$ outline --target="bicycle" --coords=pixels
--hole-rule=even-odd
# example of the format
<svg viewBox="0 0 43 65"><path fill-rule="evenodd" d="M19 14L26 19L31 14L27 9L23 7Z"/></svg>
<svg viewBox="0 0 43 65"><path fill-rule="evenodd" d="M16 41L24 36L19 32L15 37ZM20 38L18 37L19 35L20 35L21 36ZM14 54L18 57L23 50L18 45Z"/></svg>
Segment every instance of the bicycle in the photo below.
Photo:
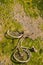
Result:
<svg viewBox="0 0 43 65"><path fill-rule="evenodd" d="M13 54L13 61L15 59L17 62L24 63L28 62L30 59L30 50L23 46L22 45L22 41L26 38L24 37L23 36L24 33L23 32L15 31L11 32L13 31L8 30L6 34L4 35L7 37L11 39L13 38L14 39L19 39L18 42L18 44L15 49L15 52L11 53ZM21 44L21 45L20 46L20 44Z"/></svg>

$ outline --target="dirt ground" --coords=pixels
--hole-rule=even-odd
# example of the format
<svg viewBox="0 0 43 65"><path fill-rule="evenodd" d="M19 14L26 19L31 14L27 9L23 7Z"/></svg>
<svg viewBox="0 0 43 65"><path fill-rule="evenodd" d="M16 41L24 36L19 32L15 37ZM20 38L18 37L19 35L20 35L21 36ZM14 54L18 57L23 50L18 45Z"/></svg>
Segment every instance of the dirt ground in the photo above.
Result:
<svg viewBox="0 0 43 65"><path fill-rule="evenodd" d="M41 37L43 40L43 32L39 27L40 24L43 24L43 19L40 17L39 17L36 19L33 18L29 16L28 17L24 11L23 5L22 7L20 3L16 3L18 4L15 4L13 11L14 9L13 17L11 18L15 19L23 25L24 30L24 34L27 36L28 36L34 40L35 39L38 37ZM0 41L1 41L3 37L2 36L1 37L2 33L0 33ZM0 32L2 32L2 28L0 24ZM18 6L19 6L19 7L18 8Z"/></svg>
<svg viewBox="0 0 43 65"><path fill-rule="evenodd" d="M39 27L40 23L42 23L43 25L43 19L40 17L36 18L38 19L31 18L29 15L28 17L24 11L23 6L20 6L22 5L18 3L18 4L15 5L14 10L14 18L22 24L24 28L24 34L28 35L28 36L34 40L35 39L38 37L39 37L43 38L43 32ZM19 6L19 7L18 8L18 6Z"/></svg>

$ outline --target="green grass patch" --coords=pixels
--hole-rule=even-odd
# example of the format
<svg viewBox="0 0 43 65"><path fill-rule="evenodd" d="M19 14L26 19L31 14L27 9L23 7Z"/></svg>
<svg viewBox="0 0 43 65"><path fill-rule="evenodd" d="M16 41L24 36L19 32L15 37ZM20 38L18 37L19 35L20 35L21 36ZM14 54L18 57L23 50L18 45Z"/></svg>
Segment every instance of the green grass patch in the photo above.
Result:
<svg viewBox="0 0 43 65"><path fill-rule="evenodd" d="M40 23L39 26L39 30L40 28L43 32L43 23Z"/></svg>
<svg viewBox="0 0 43 65"><path fill-rule="evenodd" d="M20 4L22 4L25 12L27 16L31 15L29 16L36 18L39 16L43 17L43 3L42 5L43 1L41 0L34 0L36 1L32 0L18 0Z"/></svg>
<svg viewBox="0 0 43 65"><path fill-rule="evenodd" d="M23 28L21 24L16 20L12 18L13 16L13 8L15 4L14 4L13 0L0 0L0 4L1 2L0 7L0 20L2 21L0 21L2 29L2 32L1 32L3 35L2 34L3 38L1 42L0 40L0 50L1 48L0 54L3 53L3 54L7 54L8 52L8 54L12 52L11 50L15 47L13 46L16 46L17 42L17 40L12 41L12 40L6 38L5 36L5 32L10 29L10 30L14 31L18 30L19 31L23 31ZM11 13L12 13L12 14L11 15Z"/></svg>

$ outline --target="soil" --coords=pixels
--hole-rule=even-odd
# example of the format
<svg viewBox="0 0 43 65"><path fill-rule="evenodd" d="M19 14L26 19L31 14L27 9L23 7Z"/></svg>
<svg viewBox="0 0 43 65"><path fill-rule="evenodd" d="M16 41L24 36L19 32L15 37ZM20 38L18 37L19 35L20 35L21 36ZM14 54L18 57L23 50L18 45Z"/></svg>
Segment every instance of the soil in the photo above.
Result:
<svg viewBox="0 0 43 65"><path fill-rule="evenodd" d="M38 19L31 18L29 15L28 17L24 11L23 6L20 6L22 5L18 3L18 4L15 5L14 10L14 18L23 25L24 30L24 34L28 36L34 40L35 39L38 37L39 37L43 38L43 32L42 29L41 31L39 27L40 23L43 23L43 19L40 17L36 18ZM19 7L18 8L18 6L19 6Z"/></svg>

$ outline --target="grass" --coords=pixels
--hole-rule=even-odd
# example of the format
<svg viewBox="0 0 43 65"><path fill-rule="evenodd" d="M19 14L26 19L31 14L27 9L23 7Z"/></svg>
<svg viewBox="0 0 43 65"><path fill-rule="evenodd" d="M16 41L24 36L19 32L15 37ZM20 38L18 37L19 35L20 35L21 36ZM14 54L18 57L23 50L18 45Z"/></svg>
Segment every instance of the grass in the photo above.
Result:
<svg viewBox="0 0 43 65"><path fill-rule="evenodd" d="M19 3L23 5L24 10L27 16L28 15L29 16L30 14L31 17L38 18L36 17L41 16L43 19L43 1L41 0L16 0L20 2ZM40 2L39 3L39 1L40 1Z"/></svg>
<svg viewBox="0 0 43 65"><path fill-rule="evenodd" d="M32 55L30 60L31 61L26 64L29 65L27 64L32 65L39 65L37 64L42 65L43 64L42 59L43 61L42 57L43 51L41 55L39 52L40 48L42 48L43 50L43 43L40 39L40 38L35 39L34 41L28 38L24 40L23 46L30 48L33 46L37 49L38 52L36 53L32 53ZM37 60L36 61L36 59L37 59Z"/></svg>
<svg viewBox="0 0 43 65"><path fill-rule="evenodd" d="M14 41L11 39L7 39L4 35L4 34L8 29L15 30L23 31L23 26L19 23L18 22L18 21L12 18L13 16L13 12L14 2L11 0L6 0L6 3L5 0L0 0L1 4L0 5L0 21L1 19L0 23L2 24L0 24L2 27L2 32L0 34L2 33L3 35L2 34L3 38L1 42L0 40L0 56L1 58L7 55L8 53L8 57L11 56L14 48L17 44L18 43L18 39L15 39ZM26 47L31 48L33 46L39 51L36 53L32 52L34 53L31 53L31 58L29 62L25 64L18 64L14 63L10 60L13 65L43 65L43 51L41 53L39 52L41 48L43 50L43 41L39 38L38 38L34 40L30 39L31 38L27 38L23 41L22 45ZM24 0L17 0L16 3L17 1L22 4L26 13L31 15L33 17L34 15L35 17L37 13L37 8L35 9L32 8L31 10L32 5L30 6L31 5L26 3L28 2L24 2ZM39 27L43 30L43 25L42 23ZM28 8L29 5L29 10ZM12 16L11 14L12 12ZM34 14L35 12L36 14ZM6 65L8 65L7 63ZM25 0L26 1L28 0ZM1 59L0 58L0 60L1 60ZM10 62L9 61L9 63L10 63Z"/></svg>
<svg viewBox="0 0 43 65"><path fill-rule="evenodd" d="M19 0L19 2L22 6L23 5L24 10L27 16L31 15L29 16L36 18L37 18L39 14L39 9L38 11L37 7L34 7L32 1L33 0Z"/></svg>
<svg viewBox="0 0 43 65"><path fill-rule="evenodd" d="M23 46L30 48L33 46L37 49L38 52L36 53L32 52L34 53L31 53L31 58L29 62L27 63L26 64L26 65L30 64L31 65L35 65L33 64L38 65L38 64L41 65L43 64L42 60L43 61L42 55L43 57L43 50L41 54L39 52L40 48L43 49L43 41L40 40L40 38L38 38L35 40L34 41L29 38L25 39L23 42ZM0 53L4 54L3 55L3 56L7 54L9 55L7 56L11 56L13 51L11 50L14 49L14 48L17 44L18 40L14 40L12 44L12 40L8 39L4 39L6 40L4 42L0 44L0 51L1 49ZM19 65L15 63L13 63L16 65ZM37 60L36 61L36 59L37 59ZM20 63L20 65L21 65L21 64Z"/></svg>
<svg viewBox="0 0 43 65"><path fill-rule="evenodd" d="M12 43L12 40L9 39L6 39L4 35L6 31L7 31L8 29L11 29L11 30L18 30L18 31L23 31L23 28L22 25L20 23L18 23L18 21L12 18L13 17L13 14L11 15L11 13L13 13L13 6L14 6L14 4L12 0L10 0L8 1L6 0L6 2L5 2L5 0L0 0L0 2L1 4L0 4L0 19L1 21L0 22L1 24L0 24L2 28L2 30L0 34L3 35L2 37L3 37L2 41L0 41L0 48L2 50L3 53L9 53L11 49L14 48L14 44ZM17 41L15 41L15 45ZM12 1L12 2L9 2L9 1ZM6 3L8 3L6 4Z"/></svg>
<svg viewBox="0 0 43 65"><path fill-rule="evenodd" d="M43 23L40 23L39 27L43 32Z"/></svg>

